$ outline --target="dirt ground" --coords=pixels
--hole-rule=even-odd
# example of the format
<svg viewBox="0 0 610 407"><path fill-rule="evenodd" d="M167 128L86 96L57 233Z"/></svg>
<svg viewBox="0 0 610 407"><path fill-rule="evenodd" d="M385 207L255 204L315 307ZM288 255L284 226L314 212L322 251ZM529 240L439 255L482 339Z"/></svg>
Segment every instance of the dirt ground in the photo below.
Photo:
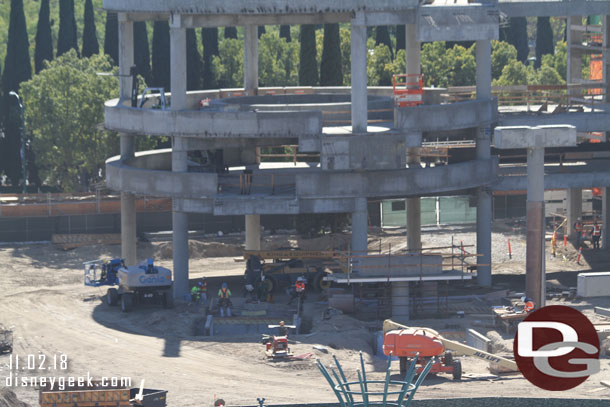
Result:
<svg viewBox="0 0 610 407"><path fill-rule="evenodd" d="M14 328L14 354L27 361L27 355L46 355L46 368L55 355L65 354L68 358L67 369L19 370L19 375L58 376L131 377L134 388L145 378L147 388L168 389L168 405L172 407L211 406L215 397L224 399L228 404L256 404L257 397L265 397L268 404L335 401L335 397L314 363L317 357L328 366L334 354L342 364L350 379L356 379L360 351L363 355L369 377L383 379L386 361L373 355L375 339L372 331L381 324L359 321L347 315L336 315L327 321L321 318L325 306L323 297L309 296L304 313L312 319L313 327L309 334L291 336L293 353L312 358L289 362L270 362L265 358L259 335L226 338L194 336L194 326L203 319L202 311L193 306L178 306L172 310L145 306L127 314L103 304L104 288L83 287L82 261L120 255L120 246L98 246L61 251L49 244L0 246L0 286L5 294L0 297L0 324ZM566 397L561 393L549 392L536 388L519 375L501 377L491 376L486 363L470 357L462 357L462 364L466 377L459 383L444 375L427 378L416 397L423 398L505 396ZM190 242L190 277L209 276L212 294L223 279L229 281L236 297L240 296L244 264L233 259L241 254L243 236L227 236ZM522 231L495 225L492 243L495 289L524 290L525 238ZM564 260L562 252L555 257L547 255L547 277L549 287L561 290L576 285L576 273L583 270L607 270L610 252L586 250L580 265L576 263L576 253L570 245ZM508 352L512 350L512 337L477 323L477 316L439 320L414 321L414 325L455 330L473 327L493 338L494 348ZM296 246L306 249L327 249L340 246L349 240L349 235L331 236L304 240L291 235L266 236L263 246L269 248ZM475 232L472 228L454 227L424 230L422 237L424 247L438 247L460 242L467 246L475 243ZM606 398L610 396L610 388L600 384L600 380L610 380L610 359L602 358L602 371L568 393L571 398ZM372 231L368 248L397 251L405 246L404 231L384 232ZM171 267L171 244L166 242L139 243L138 258L155 257L161 265ZM572 305L582 310L595 323L610 323L593 313L593 305L610 306L610 298L601 298L591 302L579 301L572 303L561 300L549 302ZM12 387L18 399L33 406L38 404L38 391L30 387ZM0 388L7 386L9 355L0 357ZM0 400L0 406L18 406L16 399L4 388ZM286 309L287 296L279 294L273 307ZM507 255L508 237L511 241L512 259ZM319 344L330 352L326 353L314 349ZM398 380L396 362L393 372Z"/></svg>

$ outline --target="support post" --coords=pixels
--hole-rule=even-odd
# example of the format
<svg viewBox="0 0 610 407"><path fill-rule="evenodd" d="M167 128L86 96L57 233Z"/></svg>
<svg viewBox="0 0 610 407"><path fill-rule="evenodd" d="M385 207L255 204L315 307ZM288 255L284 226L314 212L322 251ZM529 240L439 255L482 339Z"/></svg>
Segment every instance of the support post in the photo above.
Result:
<svg viewBox="0 0 610 407"><path fill-rule="evenodd" d="M354 206L354 210L351 215L352 225L352 251L356 256L361 255L365 255L368 247L368 227L367 204L366 198L355 198Z"/></svg>
<svg viewBox="0 0 610 407"><path fill-rule="evenodd" d="M246 235L245 250L261 250L261 238L260 219L260 215L256 214L250 215L245 215L245 231Z"/></svg>
<svg viewBox="0 0 610 407"><path fill-rule="evenodd" d="M479 188L477 192L477 252L480 256L477 257L477 274L478 283L482 286L488 287L492 285L491 262L492 214L492 196L490 192L487 188ZM486 100L491 99L491 42L488 40L480 40L476 42L476 85L477 99L481 99ZM490 142L491 132L484 128L479 128L475 130L476 132L476 158L479 160L485 160L490 159L491 155Z"/></svg>
<svg viewBox="0 0 610 407"><path fill-rule="evenodd" d="M567 220L566 220L568 235L571 239L574 238L574 224L582 215L582 189L575 188L571 188L567 190L566 197L566 208Z"/></svg>
<svg viewBox="0 0 610 407"><path fill-rule="evenodd" d="M406 207L407 217L406 221L407 233L407 249L411 252L419 252L421 248L421 197L406 198ZM407 24L405 28L406 36L405 40L406 48L406 73L410 75L416 75L421 73L420 53L421 45L417 38L416 24ZM408 148L407 159L409 166L418 167L421 161L420 152L420 148ZM407 296L408 294L408 284L407 286ZM409 298L406 298L407 303Z"/></svg>
<svg viewBox="0 0 610 407"><path fill-rule="evenodd" d="M173 14L170 18L170 39L171 71L171 110L182 110L186 108L186 31L181 22L181 15ZM188 249L188 218L187 213L175 210L180 199L174 198L172 203L173 251L174 282L173 287L174 299L180 301L184 300L189 290ZM172 171L179 172L187 172L187 150L181 137L174 136L172 146Z"/></svg>
<svg viewBox="0 0 610 407"><path fill-rule="evenodd" d="M258 89L258 27L255 25L246 25L244 28L244 87L248 95L257 95Z"/></svg>
<svg viewBox="0 0 610 407"><path fill-rule="evenodd" d="M544 147L527 148L527 177L528 187L527 191L526 234L527 238L526 259L526 296L532 298L537 307L543 307L545 303L546 292L545 281L544 249L545 247L545 230L544 225L545 221L544 200Z"/></svg>
<svg viewBox="0 0 610 407"><path fill-rule="evenodd" d="M396 322L403 323L408 321L410 317L409 306L409 282L399 282L393 281L391 289L391 304L392 320Z"/></svg>
<svg viewBox="0 0 610 407"><path fill-rule="evenodd" d="M368 120L367 93L367 51L366 42L367 38L366 31L366 26L357 24L353 19L351 25L351 114L352 134L359 134L366 133Z"/></svg>
<svg viewBox="0 0 610 407"><path fill-rule="evenodd" d="M128 192L121 192L121 257L125 259L127 265L132 265L136 264L137 258L137 246L136 213L135 196ZM134 59L133 22L127 19L126 13L119 13L119 73L122 75L129 75L131 66L133 65ZM135 141L133 135L125 134L120 134L120 149L121 161L129 160L134 157L135 151ZM120 88L119 90L121 103L131 98L131 77L120 76L119 84Z"/></svg>

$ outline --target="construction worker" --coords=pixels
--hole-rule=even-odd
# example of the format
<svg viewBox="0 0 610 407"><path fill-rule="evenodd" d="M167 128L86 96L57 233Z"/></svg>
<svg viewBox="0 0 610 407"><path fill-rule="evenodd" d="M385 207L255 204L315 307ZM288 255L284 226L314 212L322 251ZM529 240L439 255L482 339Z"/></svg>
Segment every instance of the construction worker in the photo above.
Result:
<svg viewBox="0 0 610 407"><path fill-rule="evenodd" d="M203 284L200 280L196 285L192 287L191 292L191 302L197 304L201 302L202 298L202 288Z"/></svg>
<svg viewBox="0 0 610 407"><path fill-rule="evenodd" d="M288 334L288 329L285 325L285 323L284 321L280 321L278 329L278 332L279 336L287 336Z"/></svg>
<svg viewBox="0 0 610 407"><path fill-rule="evenodd" d="M535 307L535 305L532 299L528 297L522 297L522 301L524 302L524 309L523 307L524 312L528 313L533 311Z"/></svg>
<svg viewBox="0 0 610 407"><path fill-rule="evenodd" d="M299 303L299 311L302 311L303 305L305 298L306 291L305 278L301 276L297 278L293 291L291 293L291 297L287 305L291 305L292 301L296 298Z"/></svg>
<svg viewBox="0 0 610 407"><path fill-rule="evenodd" d="M593 226L592 235L592 240L593 248L595 249L599 249L600 247L601 229L601 225L599 225L597 221L595 221Z"/></svg>
<svg viewBox="0 0 610 407"><path fill-rule="evenodd" d="M582 241L581 242L583 229L581 218L579 217L574 223L573 227L575 235L575 243L576 249L580 248Z"/></svg>
<svg viewBox="0 0 610 407"><path fill-rule="evenodd" d="M207 304L207 284L206 277L202 277L198 284L200 288L201 301L204 306Z"/></svg>
<svg viewBox="0 0 610 407"><path fill-rule="evenodd" d="M265 302L272 302L272 295L271 291L272 289L272 283L270 278L267 278L263 275L261 275L261 280L257 288L257 297L258 301Z"/></svg>
<svg viewBox="0 0 610 407"><path fill-rule="evenodd" d="M231 292L228 288L227 282L223 282L218 292L218 297L219 297L218 301L220 313L220 317L231 317L231 302L230 298L231 296Z"/></svg>

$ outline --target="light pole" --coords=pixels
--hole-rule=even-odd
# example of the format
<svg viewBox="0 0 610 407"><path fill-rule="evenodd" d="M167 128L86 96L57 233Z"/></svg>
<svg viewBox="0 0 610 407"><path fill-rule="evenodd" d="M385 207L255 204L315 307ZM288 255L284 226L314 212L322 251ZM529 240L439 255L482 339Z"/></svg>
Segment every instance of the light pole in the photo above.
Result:
<svg viewBox="0 0 610 407"><path fill-rule="evenodd" d="M24 108L20 96L14 91L10 91L8 95L15 97L17 100L20 111L20 118L21 122L20 129L21 145L21 149L20 153L22 166L23 188L23 194L27 193L26 192L26 184L27 180L26 175L26 168L25 145L25 129L24 112Z"/></svg>

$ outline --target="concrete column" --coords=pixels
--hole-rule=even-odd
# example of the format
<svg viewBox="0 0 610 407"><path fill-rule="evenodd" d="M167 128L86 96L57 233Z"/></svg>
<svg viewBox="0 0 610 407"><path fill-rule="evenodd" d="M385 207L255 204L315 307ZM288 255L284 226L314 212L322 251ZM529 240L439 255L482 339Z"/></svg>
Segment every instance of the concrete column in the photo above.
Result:
<svg viewBox="0 0 610 407"><path fill-rule="evenodd" d="M420 197L406 199L406 205L407 217L406 221L407 231L407 247L409 251L414 252L421 250L421 199ZM406 34L406 74L421 74L421 69L420 57L421 51L421 45L416 36L416 28L415 24L407 24L405 28ZM418 167L421 161L419 148L408 148L407 162L410 166ZM407 295L408 293L408 284L407 286Z"/></svg>
<svg viewBox="0 0 610 407"><path fill-rule="evenodd" d="M566 223L568 236L572 239L574 233L573 226L577 219L582 216L582 189L572 188L567 190L566 195L566 211L567 219Z"/></svg>
<svg viewBox="0 0 610 407"><path fill-rule="evenodd" d="M186 29L181 26L181 15L177 14L173 14L170 18L170 57L171 63L170 67L171 83L171 110L184 110L186 107L186 83L187 79L186 68L187 63L186 52Z"/></svg>
<svg viewBox="0 0 610 407"><path fill-rule="evenodd" d="M354 209L351 215L352 227L352 250L356 255L361 254L361 255L366 254L368 243L368 226L367 203L366 198L355 198Z"/></svg>
<svg viewBox="0 0 610 407"><path fill-rule="evenodd" d="M579 30L572 30L571 26L582 26L582 16L572 16L567 18L567 58L566 75L568 84L573 83L582 77L582 59L581 61L582 54L581 50L576 48L572 48L572 44L579 47L582 46L582 32Z"/></svg>
<svg viewBox="0 0 610 407"><path fill-rule="evenodd" d="M179 300L184 300L185 296L189 291L189 277L188 262L189 258L188 245L188 217L186 212L178 212L174 209L177 202L174 198L173 203L174 207L172 213L173 245L174 291L174 299ZM172 154L172 171L183 172L187 172L187 151L176 150L176 138L175 136Z"/></svg>
<svg viewBox="0 0 610 407"><path fill-rule="evenodd" d="M354 134L359 133L366 133L368 120L367 91L367 51L366 42L367 38L366 31L366 26L357 24L352 20L351 27L351 115L352 131Z"/></svg>
<svg viewBox="0 0 610 407"><path fill-rule="evenodd" d="M477 195L477 253L481 255L477 257L477 266L478 282L480 285L489 287L492 283L491 272L491 252L492 222L493 218L492 211L492 196L489 190L485 188L479 188ZM488 40L480 40L476 42L475 56L476 58L476 83L477 99L491 99L491 42ZM489 159L491 156L490 143L491 132L484 128L479 128L475 130L476 132L476 155L477 159Z"/></svg>
<svg viewBox="0 0 610 407"><path fill-rule="evenodd" d="M406 37L405 41L406 49L406 74L421 74L421 64L420 60L421 48L421 43L417 39L417 33L415 24L407 24L405 27Z"/></svg>
<svg viewBox="0 0 610 407"><path fill-rule="evenodd" d="M245 250L261 250L261 238L260 219L260 215L256 214L251 215L245 215L245 231L246 235Z"/></svg>
<svg viewBox="0 0 610 407"><path fill-rule="evenodd" d="M125 259L127 265L134 265L137 261L137 244L136 215L135 196L127 192L121 192L121 257ZM120 12L118 16L119 22L119 73L122 75L129 75L130 69L134 62L133 22L128 20L126 14ZM134 157L135 149L135 140L133 135L120 134L120 148L121 160L127 160ZM131 97L131 90L132 86L130 77L121 76L119 80L121 101L129 100Z"/></svg>
<svg viewBox="0 0 610 407"><path fill-rule="evenodd" d="M477 192L477 222L476 226L477 234L477 253L481 255L477 257L477 264L478 284L488 287L492 285L491 268L491 254L492 222L493 218L492 211L492 193L486 188L479 188ZM478 128L476 136L476 153L477 159L490 159L490 136L484 128Z"/></svg>
<svg viewBox="0 0 610 407"><path fill-rule="evenodd" d="M410 317L409 310L409 282L392 282L391 292L392 316L392 320L400 323L404 323L408 321Z"/></svg>
<svg viewBox="0 0 610 407"><path fill-rule="evenodd" d="M244 87L249 95L256 95L258 90L258 29L256 25L246 25L244 28Z"/></svg>
<svg viewBox="0 0 610 407"><path fill-rule="evenodd" d="M186 32L181 23L181 15L173 14L170 18L170 46L171 68L171 110L184 110L186 106ZM184 299L189 290L188 249L188 220L187 213L175 211L177 198L174 198L172 215L173 243L174 299L179 301ZM187 151L181 138L174 135L172 150L172 171L185 173L188 169L187 165Z"/></svg>
<svg viewBox="0 0 610 407"><path fill-rule="evenodd" d="M545 264L544 260L545 234L544 187L544 147L527 148L527 180L528 184L527 195L527 222L526 226L527 232L526 263L526 296L532 298L537 307L543 307L545 303Z"/></svg>
<svg viewBox="0 0 610 407"><path fill-rule="evenodd" d="M476 83L477 99L487 99L491 98L491 84L492 80L491 71L491 40L478 40L476 43L475 53L476 63Z"/></svg>
<svg viewBox="0 0 610 407"><path fill-rule="evenodd" d="M610 233L608 233L608 229L610 226L610 198L609 200L610 188L608 187L603 187L602 204L602 212L601 227L602 225L601 248L606 249L610 248L610 246L608 243L608 239L610 239Z"/></svg>

